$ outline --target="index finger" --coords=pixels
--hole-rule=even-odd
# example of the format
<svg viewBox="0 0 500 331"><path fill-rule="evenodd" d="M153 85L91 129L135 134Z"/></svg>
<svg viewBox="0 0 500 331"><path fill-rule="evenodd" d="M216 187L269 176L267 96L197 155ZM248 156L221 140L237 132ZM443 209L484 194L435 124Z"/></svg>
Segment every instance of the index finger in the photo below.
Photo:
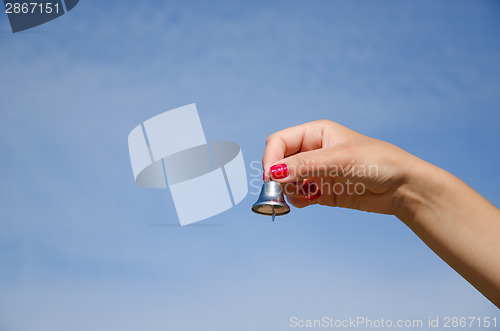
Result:
<svg viewBox="0 0 500 331"><path fill-rule="evenodd" d="M322 147L322 129L324 125L319 121L315 121L292 127L279 131L269 136L266 141L266 147L264 153L262 162L265 175L264 177L267 178L268 170L270 166L286 157L293 155L300 152L308 151L318 149Z"/></svg>

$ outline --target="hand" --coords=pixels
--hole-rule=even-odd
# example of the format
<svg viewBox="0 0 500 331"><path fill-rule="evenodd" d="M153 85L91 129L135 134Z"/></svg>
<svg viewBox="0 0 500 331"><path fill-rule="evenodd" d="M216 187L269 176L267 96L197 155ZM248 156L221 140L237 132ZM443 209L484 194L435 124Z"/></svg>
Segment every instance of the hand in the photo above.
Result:
<svg viewBox="0 0 500 331"><path fill-rule="evenodd" d="M284 184L284 192L289 202L299 208L314 204L336 206L394 215L402 221L437 254L490 300L500 309L500 210L455 176L406 152L391 144L362 135L331 121L319 120L283 130L269 136L263 159L264 179L271 179Z"/></svg>
<svg viewBox="0 0 500 331"><path fill-rule="evenodd" d="M263 158L264 176L284 184L284 192L288 200L293 206L301 208L313 204L336 206L387 214L398 214L399 189L405 182L410 166L421 160L391 144L365 136L331 121L320 120L282 130L268 137Z"/></svg>

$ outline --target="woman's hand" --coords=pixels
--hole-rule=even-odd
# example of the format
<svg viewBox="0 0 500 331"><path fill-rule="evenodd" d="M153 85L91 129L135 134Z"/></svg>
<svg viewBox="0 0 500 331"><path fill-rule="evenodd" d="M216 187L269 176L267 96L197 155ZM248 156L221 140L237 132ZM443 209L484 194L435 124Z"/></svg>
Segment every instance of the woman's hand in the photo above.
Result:
<svg viewBox="0 0 500 331"><path fill-rule="evenodd" d="M365 136L331 121L320 120L289 128L275 133L268 138L263 158L264 176L284 184L284 192L291 204L299 208L314 204L336 206L387 214L398 214L399 190L405 182L410 167L421 160L391 144Z"/></svg>
<svg viewBox="0 0 500 331"><path fill-rule="evenodd" d="M362 135L331 121L319 120L283 130L269 136L263 159L264 179L271 179L284 184L284 192L291 204L299 208L314 204L336 206L394 215L402 221L439 256L496 305L500 309L500 210L456 177L447 172L412 155L391 144Z"/></svg>

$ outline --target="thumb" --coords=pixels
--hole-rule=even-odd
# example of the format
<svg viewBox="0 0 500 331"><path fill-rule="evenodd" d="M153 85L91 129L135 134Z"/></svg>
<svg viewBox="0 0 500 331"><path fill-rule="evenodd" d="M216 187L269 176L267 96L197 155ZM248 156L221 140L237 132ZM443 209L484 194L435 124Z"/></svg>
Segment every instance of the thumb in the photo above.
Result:
<svg viewBox="0 0 500 331"><path fill-rule="evenodd" d="M271 179L281 183L287 183L298 182L310 177L320 177L328 174L328 170L333 163L334 166L335 162L331 148L324 148L315 150L299 153L281 160L272 165L269 169L269 175Z"/></svg>

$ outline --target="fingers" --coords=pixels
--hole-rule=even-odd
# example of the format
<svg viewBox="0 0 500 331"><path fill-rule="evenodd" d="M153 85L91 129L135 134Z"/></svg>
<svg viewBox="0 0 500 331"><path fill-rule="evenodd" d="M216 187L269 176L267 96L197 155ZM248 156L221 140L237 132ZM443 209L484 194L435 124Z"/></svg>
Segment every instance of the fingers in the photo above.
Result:
<svg viewBox="0 0 500 331"><path fill-rule="evenodd" d="M287 197L287 202L297 208L303 208L313 204L316 204L316 202L313 202L306 199L302 197Z"/></svg>
<svg viewBox="0 0 500 331"><path fill-rule="evenodd" d="M315 121L288 128L273 134L266 140L266 147L262 161L266 179L269 175L268 170L271 165L284 158L300 152L308 151L320 148L323 146L323 128L328 125L328 121Z"/></svg>
<svg viewBox="0 0 500 331"><path fill-rule="evenodd" d="M320 190L317 184L310 180L305 180L302 184L298 185L295 183L291 183L283 185L283 192L285 196L292 197L298 197L307 198L310 200L317 198Z"/></svg>
<svg viewBox="0 0 500 331"><path fill-rule="evenodd" d="M300 153L283 159L269 168L268 174L269 178L282 184L298 182L311 177L327 177L332 175L332 169L341 168L345 164L349 162L351 158L352 150L348 147L339 145Z"/></svg>
<svg viewBox="0 0 500 331"><path fill-rule="evenodd" d="M311 205L320 203L319 202L319 200L321 196L321 192L317 186L316 184L313 193L300 194L300 193L296 195L287 195L287 199L289 203L298 208L302 208Z"/></svg>
<svg viewBox="0 0 500 331"><path fill-rule="evenodd" d="M313 180L307 180L302 183L296 184L298 183L291 183L283 185L283 191L286 196L289 203L298 208L302 208L310 205L319 203L318 199L321 197L321 192L318 186Z"/></svg>

